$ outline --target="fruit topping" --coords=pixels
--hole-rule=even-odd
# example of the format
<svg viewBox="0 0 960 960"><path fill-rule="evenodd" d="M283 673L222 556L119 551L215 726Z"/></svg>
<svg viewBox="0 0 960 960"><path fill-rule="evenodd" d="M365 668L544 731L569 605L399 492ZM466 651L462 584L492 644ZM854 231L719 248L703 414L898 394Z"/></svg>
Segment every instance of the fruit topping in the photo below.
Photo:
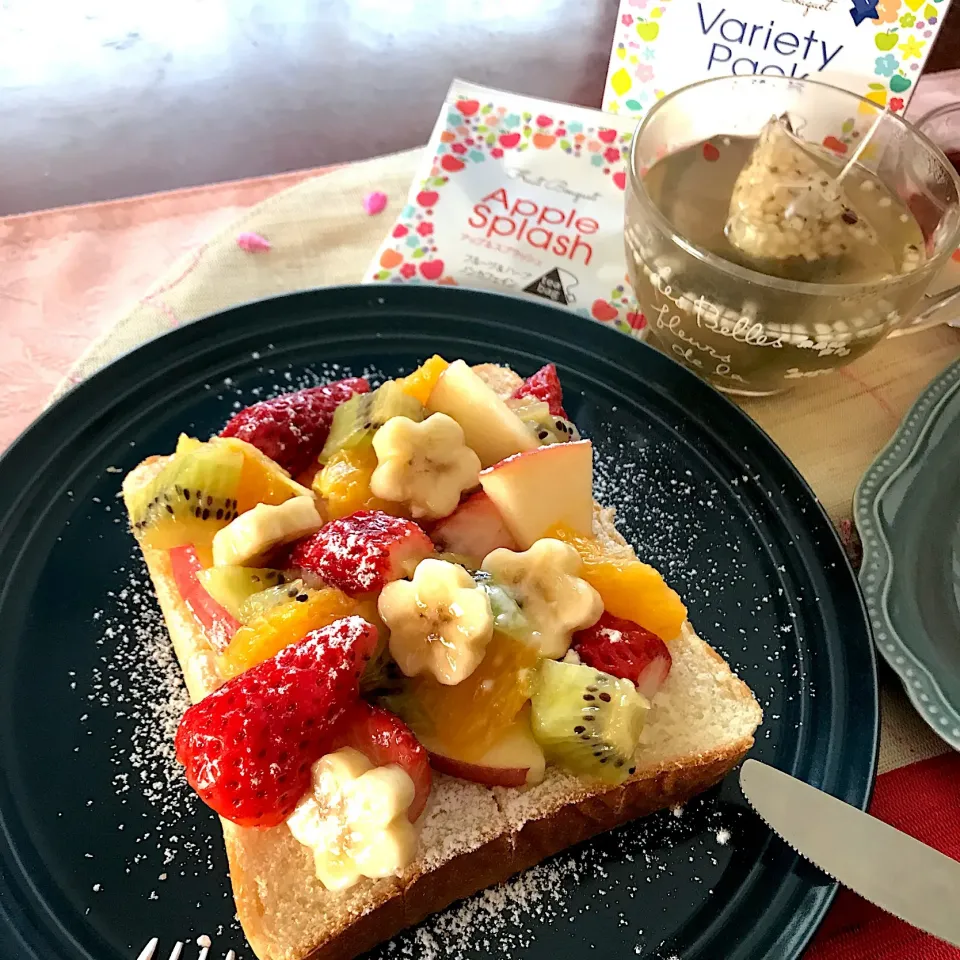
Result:
<svg viewBox="0 0 960 960"><path fill-rule="evenodd" d="M572 530L567 526L558 526L549 534L574 546L583 561L583 576L601 595L605 609L611 614L637 623L668 642L677 637L687 616L687 609L677 593L666 584L659 572L649 565L638 560L627 547L617 552L593 538Z"/></svg>
<svg viewBox="0 0 960 960"><path fill-rule="evenodd" d="M297 544L291 554L292 564L353 595L381 590L388 583L411 573L420 561L434 552L433 543L416 523L378 511L360 511L349 516L329 522L316 533Z"/></svg>
<svg viewBox="0 0 960 960"><path fill-rule="evenodd" d="M463 430L467 445L477 453L483 467L488 466L516 453L536 447L537 441L530 430L480 377L463 360L457 360L444 370L432 390L427 405L428 411L443 413L457 421Z"/></svg>
<svg viewBox="0 0 960 960"><path fill-rule="evenodd" d="M424 409L419 400L405 392L400 382L395 380L386 382L369 394L356 396L340 406L335 413L330 433L320 455L321 462L326 463L337 451L352 450L369 445L375 433L392 418L401 417L417 422L424 418Z"/></svg>
<svg viewBox="0 0 960 960"><path fill-rule="evenodd" d="M281 605L295 602L304 603L315 592L308 588L302 579L296 578L265 588L246 597L241 603L238 609L238 618L245 624L249 624ZM230 568L211 568L214 570Z"/></svg>
<svg viewBox="0 0 960 960"><path fill-rule="evenodd" d="M532 735L530 722L529 707L525 707L501 736L475 762L469 762L450 754L446 746L429 741L425 744L430 752L430 764L439 772L467 780L492 786L515 787L537 784L543 780L545 769L545 759L543 751Z"/></svg>
<svg viewBox="0 0 960 960"><path fill-rule="evenodd" d="M439 559L423 559L416 568L412 581L396 580L383 588L378 601L379 612L390 631L389 650L400 669L408 678L430 672L441 684L458 685L474 672L482 660L493 633L493 616L487 595L464 568Z"/></svg>
<svg viewBox="0 0 960 960"><path fill-rule="evenodd" d="M406 504L414 518L436 519L451 514L457 507L461 494L477 485L481 461L464 441L464 432L455 420L438 412L419 424L403 417L394 417L376 432L372 440L378 463L370 482L372 492L381 499Z"/></svg>
<svg viewBox="0 0 960 960"><path fill-rule="evenodd" d="M671 654L662 639L634 622L604 612L599 621L591 627L575 635L573 648L583 663L595 669L633 682L641 694L648 700L652 699L669 674L672 664Z"/></svg>
<svg viewBox="0 0 960 960"><path fill-rule="evenodd" d="M328 436L336 408L356 394L363 394L369 392L369 385L365 378L349 378L331 384L287 394L255 404L237 413L221 431L221 437L236 437L251 444L294 476L309 468L323 448Z"/></svg>
<svg viewBox="0 0 960 960"><path fill-rule="evenodd" d="M434 387L440 376L450 364L438 355L433 355L411 374L399 381L404 391L415 398L422 404L426 404Z"/></svg>
<svg viewBox="0 0 960 960"><path fill-rule="evenodd" d="M567 420L567 415L563 407L562 389L555 365L550 363L544 366L520 385L513 394L513 398L533 397L547 404L551 415L555 417Z"/></svg>
<svg viewBox="0 0 960 960"><path fill-rule="evenodd" d="M201 578L204 572L195 548L191 545L183 545L170 550L169 555L172 575L178 591L185 604L201 627L209 643L218 651L223 650L241 625L231 611L223 606L206 588Z"/></svg>
<svg viewBox="0 0 960 960"><path fill-rule="evenodd" d="M402 512L398 505L389 503L374 496L370 487L370 480L377 466L377 456L371 445L363 445L356 448L334 452L313 480L313 491L324 500L327 518L337 519L362 510L379 510L401 516Z"/></svg>
<svg viewBox="0 0 960 960"><path fill-rule="evenodd" d="M558 443L564 443L581 439L580 433L575 425L569 420L553 415L546 403L530 397L519 399L510 399L508 404L518 417L533 430L540 446Z"/></svg>
<svg viewBox="0 0 960 960"><path fill-rule="evenodd" d="M356 702L360 670L377 643L376 629L358 617L348 617L307 635L299 642L235 678L187 709L175 735L176 759L186 767L186 779L207 805L224 817L242 826L270 827L282 822L294 809L311 784L311 766L327 752L330 735L345 708Z"/></svg>
<svg viewBox="0 0 960 960"><path fill-rule="evenodd" d="M477 762L506 732L530 697L532 677L538 658L537 650L532 645L495 632L480 663L468 677L454 686L444 685L431 676L418 677L408 683L400 694L388 700L389 705L410 723L417 734L431 743L430 748L464 761Z"/></svg>
<svg viewBox="0 0 960 960"><path fill-rule="evenodd" d="M507 526L521 547L526 548L543 537L556 525L562 524L579 533L588 536L592 533L593 513L592 470L592 444L586 440L545 446L510 457L481 472L479 479L483 489L497 507Z"/></svg>
<svg viewBox="0 0 960 960"><path fill-rule="evenodd" d="M531 644L535 639L533 627L512 594L495 580L492 574L485 570L476 570L472 572L473 579L485 590L489 599L494 620L494 630L513 638Z"/></svg>
<svg viewBox="0 0 960 960"><path fill-rule="evenodd" d="M517 544L496 507L483 490L472 494L447 517L436 524L431 531L431 537L441 550L474 558L478 562L496 548L519 549Z"/></svg>
<svg viewBox="0 0 960 960"><path fill-rule="evenodd" d="M274 656L288 646L298 641L311 631L324 627L340 619L357 613L357 604L339 590L333 589L294 592L298 585L295 583L264 592L273 594L271 605L264 604L262 613L250 619L235 632L228 646L218 658L218 667L224 676L235 676ZM248 616L259 608L252 605L257 599L264 600L263 594L256 594L246 601Z"/></svg>
<svg viewBox="0 0 960 960"><path fill-rule="evenodd" d="M308 496L295 497L277 505L259 504L234 519L225 527L217 531L213 539L213 557L215 566L246 565L261 559L274 548L297 540L321 528L323 521L316 508L312 494Z"/></svg>
<svg viewBox="0 0 960 960"><path fill-rule="evenodd" d="M243 566L220 566L200 570L196 575L200 583L211 597L234 617L241 621L245 620L240 609L249 596L286 582L286 577L281 571L269 568L259 568Z"/></svg>
<svg viewBox="0 0 960 960"><path fill-rule="evenodd" d="M518 553L503 549L495 550L484 559L482 569L488 572L509 592L532 627L531 639L543 657L559 658L565 655L571 644L573 633L595 623L603 611L603 603L597 591L580 577L582 565L577 551L570 546L557 540L544 539L536 542L526 551Z"/></svg>
<svg viewBox="0 0 960 960"><path fill-rule="evenodd" d="M360 752L348 746L324 756L313 765L309 789L287 820L290 831L298 841L311 849L314 855L315 875L328 890L344 890L356 884L361 877L382 878L396 875L414 859L418 836L406 814L414 797L414 785L409 775L398 765L375 766Z"/></svg>
<svg viewBox="0 0 960 960"><path fill-rule="evenodd" d="M134 534L144 548L167 549L189 543L208 547L215 533L234 519L238 512L236 498L245 458L238 452L195 441L191 441L172 456L158 460L152 477L144 484L124 489L124 498Z"/></svg>
<svg viewBox="0 0 960 960"><path fill-rule="evenodd" d="M543 748L548 759L578 775L593 777L611 783L619 783L635 771L634 758L649 705L629 681L619 679L584 665L544 660L540 665L534 684L532 700L532 727L534 736Z"/></svg>
<svg viewBox="0 0 960 960"><path fill-rule="evenodd" d="M311 492L308 488L293 480L285 470L250 443L235 437L214 437L208 442L214 446L240 453L244 458L240 479L235 498L238 502L238 511L242 513L260 503L279 504L293 497L311 496Z"/></svg>

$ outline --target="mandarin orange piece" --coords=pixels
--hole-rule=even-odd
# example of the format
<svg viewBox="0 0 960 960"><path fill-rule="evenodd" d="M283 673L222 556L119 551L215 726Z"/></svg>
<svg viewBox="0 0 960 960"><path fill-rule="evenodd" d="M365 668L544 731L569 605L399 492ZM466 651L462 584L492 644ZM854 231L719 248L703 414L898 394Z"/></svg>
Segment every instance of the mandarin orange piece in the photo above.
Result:
<svg viewBox="0 0 960 960"><path fill-rule="evenodd" d="M667 641L677 637L687 616L687 610L678 594L666 584L660 573L653 567L631 556L620 556L607 553L596 539L582 536L566 527L559 526L548 532L549 536L573 545L580 555L583 565L581 576L597 590L603 600L606 611L616 616L633 621Z"/></svg>
<svg viewBox="0 0 960 960"><path fill-rule="evenodd" d="M414 397L422 403L426 404L432 390L440 376L450 364L438 355L434 355L426 361L415 371L400 381L404 393Z"/></svg>

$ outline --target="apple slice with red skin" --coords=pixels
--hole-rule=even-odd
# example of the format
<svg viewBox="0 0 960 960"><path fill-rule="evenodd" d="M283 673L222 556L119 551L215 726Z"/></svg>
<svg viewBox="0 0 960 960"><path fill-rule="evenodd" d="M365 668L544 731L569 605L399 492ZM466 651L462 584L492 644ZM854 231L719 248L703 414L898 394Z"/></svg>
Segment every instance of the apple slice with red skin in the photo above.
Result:
<svg viewBox="0 0 960 960"><path fill-rule="evenodd" d="M436 771L465 780L492 786L517 787L537 784L543 780L545 763L543 751L533 737L530 726L529 707L525 707L504 734L479 760L472 762L463 761L449 755L443 746L434 740L420 738L429 751L431 765Z"/></svg>
<svg viewBox="0 0 960 960"><path fill-rule="evenodd" d="M172 575L178 591L185 604L202 628L207 638L218 652L222 652L241 624L207 592L196 576L203 568L195 548L191 543L173 548L169 552Z"/></svg>
<svg viewBox="0 0 960 960"><path fill-rule="evenodd" d="M463 501L452 514L438 522L430 532L431 537L442 551L477 558L478 563L493 550L500 548L518 550L518 545L496 507L484 491L476 492Z"/></svg>
<svg viewBox="0 0 960 960"><path fill-rule="evenodd" d="M522 549L527 549L553 527L563 525L582 535L591 536L593 520L592 461L592 444L588 439L544 446L509 457L480 472L480 483Z"/></svg>

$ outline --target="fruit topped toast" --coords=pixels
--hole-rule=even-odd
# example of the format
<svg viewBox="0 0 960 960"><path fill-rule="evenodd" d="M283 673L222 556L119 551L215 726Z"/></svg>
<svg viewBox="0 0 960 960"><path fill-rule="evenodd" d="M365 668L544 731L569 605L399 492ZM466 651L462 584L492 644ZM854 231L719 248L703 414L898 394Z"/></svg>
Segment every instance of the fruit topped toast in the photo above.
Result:
<svg viewBox="0 0 960 960"><path fill-rule="evenodd" d="M353 957L439 909L598 832L685 799L717 782L749 750L762 713L749 689L691 629L684 604L654 568L639 560L613 526L613 511L593 502L593 449L565 414L557 370L550 364L525 381L507 368L434 358L409 375L372 389L366 379L350 379L257 403L234 416L218 436L204 442L182 436L173 455L146 459L125 478L123 495L193 700L177 731L176 752L191 786L222 820L239 920L256 954L264 960Z"/></svg>

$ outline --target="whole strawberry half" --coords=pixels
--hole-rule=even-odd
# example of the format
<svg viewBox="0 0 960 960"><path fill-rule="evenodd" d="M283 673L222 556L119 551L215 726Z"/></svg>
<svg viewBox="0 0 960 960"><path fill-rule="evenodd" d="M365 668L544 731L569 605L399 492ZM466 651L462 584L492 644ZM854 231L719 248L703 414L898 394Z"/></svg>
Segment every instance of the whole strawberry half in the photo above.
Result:
<svg viewBox="0 0 960 960"><path fill-rule="evenodd" d="M292 564L319 577L329 585L336 587L351 595L377 591L390 582L408 575L420 560L434 553L433 543L423 530L412 521L392 516L381 511L374 510L358 512L328 523L316 533L300 541L291 553Z"/></svg>
<svg viewBox="0 0 960 960"><path fill-rule="evenodd" d="M551 363L546 365L526 380L515 391L512 397L517 398L531 396L548 404L551 415L567 419L567 415L563 407L562 389L555 365Z"/></svg>
<svg viewBox="0 0 960 960"><path fill-rule="evenodd" d="M176 758L185 766L187 780L205 803L222 816L242 826L270 827L285 820L310 785L312 764L330 750L331 738L342 713L357 702L359 676L377 644L377 629L359 617L347 617L316 631L233 679L185 712L175 738Z"/></svg>
<svg viewBox="0 0 960 960"><path fill-rule="evenodd" d="M411 778L415 788L415 795L408 812L409 820L414 823L422 812L428 800L432 782L432 776L428 753L407 725L389 710L360 701L346 710L338 722L334 736L334 748L351 747L359 751L375 766L398 764Z"/></svg>
<svg viewBox="0 0 960 960"><path fill-rule="evenodd" d="M293 476L297 476L313 464L323 447L329 433L335 409L355 394L368 392L370 387L366 378L349 378L326 385L283 395L257 403L240 411L226 425L220 433L221 437L236 437L250 443L283 467Z"/></svg>
<svg viewBox="0 0 960 960"><path fill-rule="evenodd" d="M598 622L591 627L575 634L573 648L583 662L589 666L617 677L631 680L637 687L638 691L648 699L652 698L666 679L672 666L672 658L667 646L660 637L633 622L604 612Z"/></svg>

